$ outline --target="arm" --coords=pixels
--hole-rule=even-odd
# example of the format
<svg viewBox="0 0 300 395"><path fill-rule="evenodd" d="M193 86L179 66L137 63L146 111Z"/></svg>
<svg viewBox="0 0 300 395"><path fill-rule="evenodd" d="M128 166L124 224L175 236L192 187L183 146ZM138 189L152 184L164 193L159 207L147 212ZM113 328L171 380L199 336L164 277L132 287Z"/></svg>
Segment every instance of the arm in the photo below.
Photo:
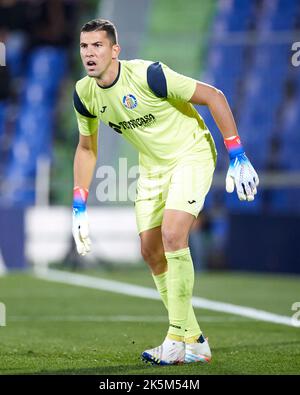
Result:
<svg viewBox="0 0 300 395"><path fill-rule="evenodd" d="M228 151L230 159L230 164L226 178L226 189L229 193L233 192L235 186L240 200L246 200L250 201L254 200L254 196L257 192L256 188L259 182L258 176L246 155L238 134L234 118L226 98L222 92L214 87L201 82L197 82L195 91L190 100L191 103L201 105L207 105L224 139L224 143Z"/></svg>
<svg viewBox="0 0 300 395"><path fill-rule="evenodd" d="M88 220L86 207L90 184L93 176L97 158L97 132L96 132L89 136L84 136L80 133L79 142L76 151L74 161L74 179L73 202L73 234L78 252L80 255L84 255L90 251L90 245Z"/></svg>
<svg viewBox="0 0 300 395"><path fill-rule="evenodd" d="M89 136L84 136L80 134L79 141L76 151L74 161L74 188L78 187L83 188L88 190L92 179L96 163L97 157L97 131L93 135Z"/></svg>
<svg viewBox="0 0 300 395"><path fill-rule="evenodd" d="M230 108L226 98L223 93L223 92L210 85L201 82L197 82L195 91L193 95L190 100L191 103L201 105L207 105L222 135L224 139L234 136L238 136L236 124Z"/></svg>
<svg viewBox="0 0 300 395"><path fill-rule="evenodd" d="M227 101L223 93L219 90L212 86L195 80L175 72L165 65L159 62L155 62L150 65L147 70L147 79L148 85L155 95L162 98L168 98L189 101L194 104L203 105L207 105L209 108L215 121L219 128L224 138L226 138L237 135L237 130L233 116Z"/></svg>
<svg viewBox="0 0 300 395"><path fill-rule="evenodd" d="M231 111L227 101L223 93L219 90L209 85L184 76L173 71L165 65L156 62L150 65L147 70L147 79L150 89L159 97L189 101L194 104L204 105L208 106L213 117L220 130L230 157L230 164L226 179L226 191L232 193L235 185L236 187L238 196L240 200L253 200L256 193L256 187L258 184L258 177L246 155L237 132L237 128Z"/></svg>

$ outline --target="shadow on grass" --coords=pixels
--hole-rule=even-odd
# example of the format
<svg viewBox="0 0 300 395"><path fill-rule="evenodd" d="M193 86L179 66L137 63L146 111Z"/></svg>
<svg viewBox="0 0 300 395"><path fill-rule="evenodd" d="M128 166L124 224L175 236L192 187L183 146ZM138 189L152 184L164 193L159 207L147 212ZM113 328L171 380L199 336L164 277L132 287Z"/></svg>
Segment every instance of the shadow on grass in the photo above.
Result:
<svg viewBox="0 0 300 395"><path fill-rule="evenodd" d="M49 371L51 370L46 371L42 371L33 373L39 375L105 375L103 376L112 375L119 375L133 374L145 374L145 370L150 374L158 374L159 372L167 374L167 372L161 372L162 367L143 364L143 362L138 363L130 365L124 365L110 366L104 367L102 366L90 368L68 369L57 370Z"/></svg>

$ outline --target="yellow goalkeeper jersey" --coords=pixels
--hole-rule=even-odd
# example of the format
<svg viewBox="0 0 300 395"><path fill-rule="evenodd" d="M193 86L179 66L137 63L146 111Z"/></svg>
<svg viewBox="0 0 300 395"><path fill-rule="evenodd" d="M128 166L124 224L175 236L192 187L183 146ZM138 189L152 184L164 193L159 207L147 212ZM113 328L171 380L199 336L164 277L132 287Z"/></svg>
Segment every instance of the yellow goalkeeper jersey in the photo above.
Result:
<svg viewBox="0 0 300 395"><path fill-rule="evenodd" d="M129 61L121 60L119 64L119 70L117 78L111 85L104 88L99 86L94 78L87 76L77 82L74 94L74 107L77 118L79 130L82 135L88 136L98 131L100 121L109 126L132 144L139 152L139 163L146 168L157 165L165 165L175 163L181 157L207 149L207 143L209 139L213 157L215 157L215 147L210 134L203 120L194 107L189 101L194 93L197 81L177 73L162 63L140 60L133 60Z"/></svg>

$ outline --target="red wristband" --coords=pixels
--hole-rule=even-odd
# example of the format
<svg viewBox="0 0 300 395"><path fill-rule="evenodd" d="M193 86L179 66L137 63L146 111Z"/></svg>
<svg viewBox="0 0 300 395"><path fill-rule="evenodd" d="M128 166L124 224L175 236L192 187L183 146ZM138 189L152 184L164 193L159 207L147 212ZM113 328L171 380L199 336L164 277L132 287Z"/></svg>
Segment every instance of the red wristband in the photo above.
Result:
<svg viewBox="0 0 300 395"><path fill-rule="evenodd" d="M86 203L88 197L89 191L88 189L79 187L74 187L73 192L73 200L76 201L81 201L85 203Z"/></svg>
<svg viewBox="0 0 300 395"><path fill-rule="evenodd" d="M243 147L239 136L235 136L227 138L224 139L224 143L226 147L228 152L231 159L236 157L236 156L245 152Z"/></svg>

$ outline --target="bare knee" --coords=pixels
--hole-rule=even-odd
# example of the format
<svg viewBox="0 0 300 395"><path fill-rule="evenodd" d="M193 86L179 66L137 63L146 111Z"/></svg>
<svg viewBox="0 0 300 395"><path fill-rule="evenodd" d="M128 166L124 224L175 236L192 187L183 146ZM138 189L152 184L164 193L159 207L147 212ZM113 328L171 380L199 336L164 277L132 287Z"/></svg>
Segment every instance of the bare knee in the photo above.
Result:
<svg viewBox="0 0 300 395"><path fill-rule="evenodd" d="M142 256L145 261L149 266L151 270L154 274L159 274L165 272L167 269L167 264L163 249L158 249L160 250L150 248L146 246L142 245L141 248L141 252Z"/></svg>
<svg viewBox="0 0 300 395"><path fill-rule="evenodd" d="M165 251L176 251L180 249L185 248L188 246L187 236L181 232L180 231L168 228L162 228L162 238Z"/></svg>
<svg viewBox="0 0 300 395"><path fill-rule="evenodd" d="M161 226L145 231L140 234L141 244L141 253L144 259L150 268L153 274L157 275L167 271L167 262L165 256L164 249L162 241L161 232Z"/></svg>
<svg viewBox="0 0 300 395"><path fill-rule="evenodd" d="M142 245L141 248L141 253L144 260L148 263L152 263L157 262L163 260L164 256L163 251L153 249Z"/></svg>

